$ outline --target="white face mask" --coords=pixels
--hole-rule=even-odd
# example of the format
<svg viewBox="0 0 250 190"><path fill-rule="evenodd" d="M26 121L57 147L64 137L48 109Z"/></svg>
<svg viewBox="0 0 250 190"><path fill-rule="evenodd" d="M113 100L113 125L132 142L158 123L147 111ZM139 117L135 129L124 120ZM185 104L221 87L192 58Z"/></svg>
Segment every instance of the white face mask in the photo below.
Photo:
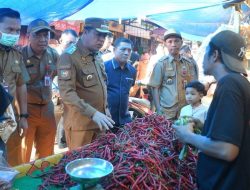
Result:
<svg viewBox="0 0 250 190"><path fill-rule="evenodd" d="M18 35L3 33L4 32L0 32L1 34L0 40L0 44L7 46L12 47L17 43L19 39L19 35L17 34Z"/></svg>

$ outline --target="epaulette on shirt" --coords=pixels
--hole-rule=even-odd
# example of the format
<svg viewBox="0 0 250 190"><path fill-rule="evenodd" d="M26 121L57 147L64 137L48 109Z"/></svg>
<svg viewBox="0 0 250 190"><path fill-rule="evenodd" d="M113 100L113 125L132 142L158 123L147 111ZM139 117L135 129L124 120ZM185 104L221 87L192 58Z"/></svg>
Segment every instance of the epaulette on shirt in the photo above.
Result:
<svg viewBox="0 0 250 190"><path fill-rule="evenodd" d="M22 54L22 51L23 47L19 45L17 45L12 48L12 49L17 51L18 53Z"/></svg>
<svg viewBox="0 0 250 190"><path fill-rule="evenodd" d="M165 55L159 59L158 62L161 62L169 58L167 57L169 56Z"/></svg>
<svg viewBox="0 0 250 190"><path fill-rule="evenodd" d="M69 54L73 54L75 51L77 47L76 48L76 44L73 44L69 46L64 52Z"/></svg>
<svg viewBox="0 0 250 190"><path fill-rule="evenodd" d="M186 57L183 57L182 55L182 59L192 65L197 65L197 63L191 59L190 59Z"/></svg>
<svg viewBox="0 0 250 190"><path fill-rule="evenodd" d="M189 58L182 56L181 59L183 59L183 60L188 62L191 63L192 63L192 59L191 61Z"/></svg>

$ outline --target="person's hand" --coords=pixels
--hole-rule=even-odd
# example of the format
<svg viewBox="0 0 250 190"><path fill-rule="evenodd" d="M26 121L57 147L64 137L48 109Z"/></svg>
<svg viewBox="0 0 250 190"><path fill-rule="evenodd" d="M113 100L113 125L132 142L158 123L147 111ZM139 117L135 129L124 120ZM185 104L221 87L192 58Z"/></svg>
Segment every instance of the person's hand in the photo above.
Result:
<svg viewBox="0 0 250 190"><path fill-rule="evenodd" d="M98 111L93 115L92 119L98 126L100 130L110 130L108 129L113 128L113 126L115 123L112 119L102 113Z"/></svg>
<svg viewBox="0 0 250 190"><path fill-rule="evenodd" d="M189 137L193 134L194 128L194 123L189 123L186 125L174 125L173 123L172 127L174 128L175 132L177 138L184 143L188 143Z"/></svg>
<svg viewBox="0 0 250 190"><path fill-rule="evenodd" d="M18 131L21 138L22 138L26 135L28 127L27 119L23 117L21 117L18 123Z"/></svg>

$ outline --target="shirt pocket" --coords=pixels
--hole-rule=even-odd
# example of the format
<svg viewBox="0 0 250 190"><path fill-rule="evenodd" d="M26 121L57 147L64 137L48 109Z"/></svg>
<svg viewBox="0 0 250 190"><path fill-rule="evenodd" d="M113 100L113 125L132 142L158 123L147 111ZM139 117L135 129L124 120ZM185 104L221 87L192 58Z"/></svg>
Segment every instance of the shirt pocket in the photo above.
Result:
<svg viewBox="0 0 250 190"><path fill-rule="evenodd" d="M13 64L11 67L12 71L15 73L21 73L21 69L19 64Z"/></svg>
<svg viewBox="0 0 250 190"><path fill-rule="evenodd" d="M82 74L83 72L82 78L83 82L83 86L89 88L87 87L91 87L97 85L98 83L96 75L94 72L94 71L83 69L82 70Z"/></svg>
<svg viewBox="0 0 250 190"><path fill-rule="evenodd" d="M49 72L51 72L54 76L55 74L57 69L55 64L49 64Z"/></svg>
<svg viewBox="0 0 250 190"><path fill-rule="evenodd" d="M168 85L172 85L174 82L176 78L176 72L173 70L166 70L165 73L164 78L164 82L163 80L164 84Z"/></svg>
<svg viewBox="0 0 250 190"><path fill-rule="evenodd" d="M38 68L34 66L30 67L27 68L28 67L26 67L30 77L29 85L31 83L32 83L39 78L38 72Z"/></svg>
<svg viewBox="0 0 250 190"><path fill-rule="evenodd" d="M196 74L196 67L193 63L189 65L189 72L192 77L194 77Z"/></svg>
<svg viewBox="0 0 250 190"><path fill-rule="evenodd" d="M125 93L128 94L129 92L131 87L132 87L134 83L134 79L130 77L125 77L124 80L123 85L124 83Z"/></svg>

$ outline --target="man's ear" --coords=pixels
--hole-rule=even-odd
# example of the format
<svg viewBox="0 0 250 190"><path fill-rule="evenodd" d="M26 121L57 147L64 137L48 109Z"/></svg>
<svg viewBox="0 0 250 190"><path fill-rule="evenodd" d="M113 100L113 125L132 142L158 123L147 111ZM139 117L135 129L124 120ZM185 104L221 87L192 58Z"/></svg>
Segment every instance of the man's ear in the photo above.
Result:
<svg viewBox="0 0 250 190"><path fill-rule="evenodd" d="M28 33L26 34L28 41L30 41L31 35L32 34Z"/></svg>
<svg viewBox="0 0 250 190"><path fill-rule="evenodd" d="M84 29L83 34L87 34L91 31L89 30L85 30Z"/></svg>
<svg viewBox="0 0 250 190"><path fill-rule="evenodd" d="M216 49L213 53L213 58L214 62L215 62L221 59L219 53L218 49L217 51Z"/></svg>

